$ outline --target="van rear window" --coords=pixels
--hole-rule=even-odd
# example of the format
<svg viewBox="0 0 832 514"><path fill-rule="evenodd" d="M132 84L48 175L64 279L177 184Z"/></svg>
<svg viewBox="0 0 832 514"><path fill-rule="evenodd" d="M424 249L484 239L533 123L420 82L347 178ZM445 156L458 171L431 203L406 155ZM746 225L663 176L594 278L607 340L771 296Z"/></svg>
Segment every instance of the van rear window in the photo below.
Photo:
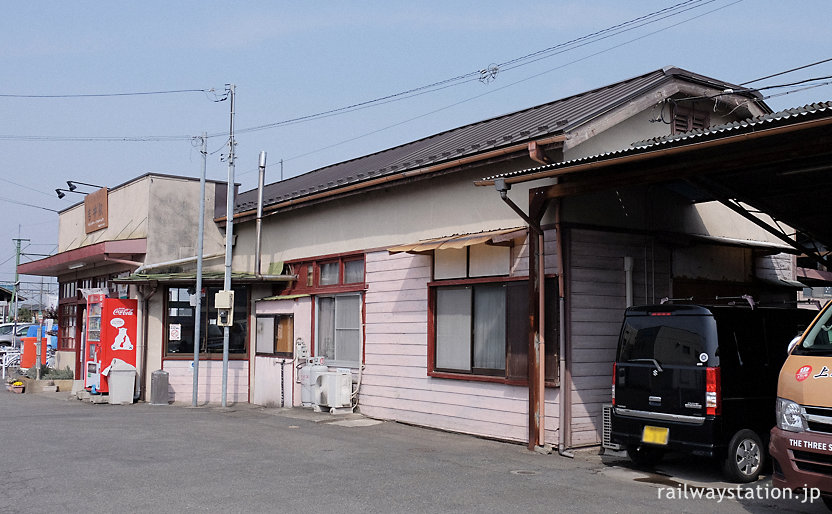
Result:
<svg viewBox="0 0 832 514"><path fill-rule="evenodd" d="M707 340L716 341L716 327L714 319L708 316L664 316L660 317L638 316L626 317L621 336L618 359L619 362L644 362L645 359L657 361L661 365L703 365L700 356L703 352L712 357L712 352L708 350Z"/></svg>

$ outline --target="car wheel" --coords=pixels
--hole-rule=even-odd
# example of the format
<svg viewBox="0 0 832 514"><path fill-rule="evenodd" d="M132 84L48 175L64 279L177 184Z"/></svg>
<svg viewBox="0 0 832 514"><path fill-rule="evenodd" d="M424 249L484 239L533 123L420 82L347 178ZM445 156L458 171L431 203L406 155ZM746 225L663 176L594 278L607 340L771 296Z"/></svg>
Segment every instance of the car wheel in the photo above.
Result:
<svg viewBox="0 0 832 514"><path fill-rule="evenodd" d="M643 445L631 445L626 448L627 454L634 463L640 466L651 467L660 462L664 455L664 450L654 447Z"/></svg>
<svg viewBox="0 0 832 514"><path fill-rule="evenodd" d="M728 446L728 452L723 465L724 474L731 481L742 483L754 482L760 475L765 457L760 437L751 430L743 429L736 433L732 438Z"/></svg>

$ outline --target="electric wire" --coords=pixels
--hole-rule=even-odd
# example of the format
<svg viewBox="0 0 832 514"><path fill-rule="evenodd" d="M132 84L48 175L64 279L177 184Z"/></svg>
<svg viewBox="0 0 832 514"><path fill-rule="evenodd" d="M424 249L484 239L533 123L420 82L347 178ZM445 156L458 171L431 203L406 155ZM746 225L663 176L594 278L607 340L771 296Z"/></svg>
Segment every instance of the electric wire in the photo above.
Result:
<svg viewBox="0 0 832 514"><path fill-rule="evenodd" d="M0 181L6 182L13 185L36 192L40 193L44 195L52 197L53 195L26 185L15 182L4 178L0 178Z"/></svg>
<svg viewBox="0 0 832 514"><path fill-rule="evenodd" d="M59 213L59 211L57 210L33 204L18 201L4 197L0 197L0 201L3 201L19 205L31 207L40 209L52 212Z"/></svg>
<svg viewBox="0 0 832 514"><path fill-rule="evenodd" d="M665 19L714 2L718 0L687 0L678 4L607 28L527 55L497 64L498 69L515 63L507 69L513 69L550 56L555 55L618 35ZM337 114L359 110L371 106L384 104L413 97L469 82L478 80L482 70L478 70L423 86L342 107L293 118L236 130L238 134L258 131L331 116ZM671 14L667 14L654 20L609 34L607 33L643 20L689 5L695 5ZM542 54L548 54L523 64L516 64ZM216 137L226 135L227 131L209 135L209 137ZM558 49L563 49L556 53L550 53ZM738 0L728 5L737 3L743 0ZM608 34L601 37L596 37L604 34Z"/></svg>
<svg viewBox="0 0 832 514"><path fill-rule="evenodd" d="M211 89L183 89L181 90L151 91L139 92L107 93L60 94L44 95L30 94L8 94L0 93L0 97L5 98L27 98L31 99L36 98L47 99L70 98L96 98L113 97L136 96L157 95L187 93L194 92L209 93L214 91Z"/></svg>
<svg viewBox="0 0 832 514"><path fill-rule="evenodd" d="M828 58L823 60L812 63L787 70L756 79L744 82L738 85L744 85L764 80L804 69L828 62L832 61L832 58Z"/></svg>
<svg viewBox="0 0 832 514"><path fill-rule="evenodd" d="M693 9L712 3L718 0L687 0L673 5L571 40L506 61L496 66L512 69L595 42L678 15ZM289 119L237 130L238 134L258 131L331 116L424 94L479 79L482 69L447 79L377 98L325 111ZM192 140L193 135L163 136L79 137L75 136L30 136L0 135L0 140L86 142L98 141L111 142L159 142ZM215 89L188 89L180 90L122 93L76 94L70 95L0 95L9 97L30 98L62 98L127 96L192 92L215 93ZM228 136L227 132L208 134L209 138ZM225 101L227 94L220 97L215 95L215 101Z"/></svg>
<svg viewBox="0 0 832 514"><path fill-rule="evenodd" d="M464 99L417 116L394 124L323 147L301 154L285 158L284 162L307 156L317 152L347 143L416 120L494 93L574 64L613 50L678 26L731 6L741 2L743 0L736 0L731 3L714 9L629 40L612 47L606 48L560 65L477 95Z"/></svg>

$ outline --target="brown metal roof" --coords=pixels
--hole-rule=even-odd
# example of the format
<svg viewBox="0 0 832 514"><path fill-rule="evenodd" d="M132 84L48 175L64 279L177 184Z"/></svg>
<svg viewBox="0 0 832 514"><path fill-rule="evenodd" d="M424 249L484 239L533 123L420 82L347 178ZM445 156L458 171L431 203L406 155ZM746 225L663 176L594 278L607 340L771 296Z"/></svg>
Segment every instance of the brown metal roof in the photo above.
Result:
<svg viewBox="0 0 832 514"><path fill-rule="evenodd" d="M459 127L389 149L318 169L307 173L265 186L264 193L264 207L303 198L309 196L386 176L448 162L564 133L649 91L668 81L675 79L722 89L738 87L671 66L596 89L533 107ZM256 209L257 189L239 194L236 201L235 214ZM756 99L760 96L750 93L738 93Z"/></svg>

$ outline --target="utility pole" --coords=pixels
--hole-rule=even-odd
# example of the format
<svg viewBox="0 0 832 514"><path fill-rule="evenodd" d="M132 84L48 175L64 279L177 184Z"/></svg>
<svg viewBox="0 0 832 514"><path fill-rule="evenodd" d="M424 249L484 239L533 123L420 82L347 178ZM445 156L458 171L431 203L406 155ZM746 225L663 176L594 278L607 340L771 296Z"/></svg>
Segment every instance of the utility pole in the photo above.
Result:
<svg viewBox="0 0 832 514"><path fill-rule="evenodd" d="M16 246L16 259L14 279L12 302L14 308L13 327L13 334L16 334L17 328L18 306L18 301L19 297L18 293L19 285L19 279L18 268L20 263L21 249L21 243L24 241L29 242L29 239L16 238L14 239ZM12 341L14 342L14 335Z"/></svg>
<svg viewBox="0 0 832 514"><path fill-rule="evenodd" d="M233 221L235 166L234 159L235 151L234 128L234 117L235 85L230 83L227 87L230 101L230 128L229 147L226 220L226 241L224 291L231 291L232 246L233 242ZM227 407L227 392L229 347L230 327L225 325L223 335L223 361L222 384L221 403L222 407ZM234 320L229 320L232 324Z"/></svg>

